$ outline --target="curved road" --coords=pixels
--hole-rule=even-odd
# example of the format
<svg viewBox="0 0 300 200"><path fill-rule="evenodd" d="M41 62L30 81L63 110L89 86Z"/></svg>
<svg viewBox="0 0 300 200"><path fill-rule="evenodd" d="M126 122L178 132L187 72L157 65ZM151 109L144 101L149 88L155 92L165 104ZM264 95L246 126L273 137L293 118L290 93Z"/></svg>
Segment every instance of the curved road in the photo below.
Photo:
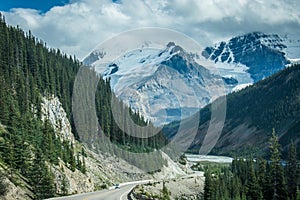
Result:
<svg viewBox="0 0 300 200"><path fill-rule="evenodd" d="M127 195L135 186L139 184L143 184L147 183L153 180L147 180L145 181L140 181L128 183L120 184L120 188L118 189L114 189L113 187L108 190L103 190L95 192L81 194L64 197L52 198L47 200L127 200Z"/></svg>

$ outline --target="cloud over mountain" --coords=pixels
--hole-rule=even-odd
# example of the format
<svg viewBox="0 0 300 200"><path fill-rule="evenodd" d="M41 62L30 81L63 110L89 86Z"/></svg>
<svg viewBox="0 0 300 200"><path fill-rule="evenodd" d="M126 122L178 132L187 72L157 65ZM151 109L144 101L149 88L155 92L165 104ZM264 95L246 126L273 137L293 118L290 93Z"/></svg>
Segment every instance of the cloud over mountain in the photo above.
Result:
<svg viewBox="0 0 300 200"><path fill-rule="evenodd" d="M117 1L103 0L71 0L67 5L54 7L45 13L35 10L18 8L12 9L8 12L4 12L7 22L13 25L17 25L26 30L31 30L33 34L47 42L49 46L61 49L67 53L72 55L74 54L81 59L89 53L97 44L114 35L126 30L147 27L160 27L174 29L184 33L196 40L203 46L212 44L217 41L226 39L238 34L254 31L270 32L282 34L299 32L300 28L300 15L299 13L300 5L299 1L293 0L264 1L256 0L238 0L233 3L229 0L216 0L208 1L186 0L176 0L172 1L160 0L143 0L139 1L121 0Z"/></svg>

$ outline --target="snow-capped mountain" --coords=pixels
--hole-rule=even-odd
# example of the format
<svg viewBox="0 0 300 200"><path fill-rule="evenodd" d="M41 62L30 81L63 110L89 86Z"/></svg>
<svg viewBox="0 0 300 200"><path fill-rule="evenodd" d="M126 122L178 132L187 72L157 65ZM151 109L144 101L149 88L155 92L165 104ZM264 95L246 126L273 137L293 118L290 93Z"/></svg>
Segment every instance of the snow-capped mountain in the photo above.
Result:
<svg viewBox="0 0 300 200"><path fill-rule="evenodd" d="M225 42L221 42L217 44L213 47L208 47L203 51L202 55L214 61L218 65L221 63L225 63L230 65L234 64L243 65L249 69L245 70L250 74L251 78L256 82L273 74L278 71L282 69L286 66L291 63L300 61L300 35L289 35L281 36L274 34L266 34L259 32L254 32L239 36L235 37ZM222 66L219 67L222 69Z"/></svg>
<svg viewBox="0 0 300 200"><path fill-rule="evenodd" d="M185 118L192 115L202 107L212 100L212 98L216 98L215 94L211 94L211 86L218 87L216 86L225 87L221 77L213 73L195 61L197 55L188 53L184 49L172 42L171 42L163 49L159 49L143 48L132 51L120 57L107 66L103 67L99 66L97 61L106 55L103 51L96 50L89 55L83 62L94 66L96 71L102 75L104 79L110 78L111 87L117 96L132 107L133 110L138 111L155 124L160 125ZM234 82L234 79L228 77L228 82Z"/></svg>
<svg viewBox="0 0 300 200"><path fill-rule="evenodd" d="M83 60L84 64L94 67L96 71L102 75L104 79L111 78L111 86L116 95L135 110L140 112L146 119L151 120L154 124L159 125L182 119L191 115L221 94L217 93L211 92L213 86L221 88L225 85L226 93L239 90L262 79L271 75L292 63L300 61L300 39L300 35L289 35L281 36L273 34L266 34L258 32L254 32L244 35L235 37L225 42L221 42L212 47L208 47L203 50L199 49L199 52L189 52L173 42L171 42L162 49L147 48L147 43L141 44L141 48L128 52L114 60L109 61L112 63L103 66L100 61L106 58L109 49L96 49L88 56ZM202 59L212 60L218 71L207 68Z"/></svg>

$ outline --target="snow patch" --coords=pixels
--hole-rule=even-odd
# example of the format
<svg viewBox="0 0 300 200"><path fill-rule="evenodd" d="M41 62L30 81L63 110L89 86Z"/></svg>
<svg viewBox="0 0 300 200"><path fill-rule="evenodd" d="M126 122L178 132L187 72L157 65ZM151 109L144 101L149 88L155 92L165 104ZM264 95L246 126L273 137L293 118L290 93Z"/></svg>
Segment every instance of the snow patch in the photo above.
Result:
<svg viewBox="0 0 300 200"><path fill-rule="evenodd" d="M246 85L250 85L254 83L254 81L251 77L251 76L247 71L249 68L246 66L240 63L226 63L218 62L216 63L216 67L218 70L218 74L219 72L220 76L228 78L233 78L237 80L238 81L238 85L230 85L229 84L227 93L233 92L234 89L242 88L246 86Z"/></svg>
<svg viewBox="0 0 300 200"><path fill-rule="evenodd" d="M253 84L249 83L250 84L245 83L247 84L242 84L238 85L232 89L232 92L237 92Z"/></svg>
<svg viewBox="0 0 300 200"><path fill-rule="evenodd" d="M288 34L281 36L282 42L286 47L287 48L282 51L286 54L286 56L289 60L296 59L300 59L300 33L297 33L293 34Z"/></svg>
<svg viewBox="0 0 300 200"><path fill-rule="evenodd" d="M300 64L300 58L296 58L298 59L290 59L288 60L292 63L288 65L299 64Z"/></svg>

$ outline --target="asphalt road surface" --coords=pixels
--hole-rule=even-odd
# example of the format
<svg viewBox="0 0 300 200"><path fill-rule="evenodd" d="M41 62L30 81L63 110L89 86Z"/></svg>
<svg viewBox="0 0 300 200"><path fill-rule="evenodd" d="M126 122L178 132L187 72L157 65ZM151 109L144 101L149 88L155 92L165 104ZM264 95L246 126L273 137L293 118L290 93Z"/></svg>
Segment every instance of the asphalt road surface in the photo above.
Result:
<svg viewBox="0 0 300 200"><path fill-rule="evenodd" d="M116 189L112 188L108 190L103 190L95 192L81 194L64 197L55 198L47 199L50 200L127 200L127 195L135 186L139 184L143 184L147 183L152 180L149 180L145 181L141 181L123 184L120 184L120 188Z"/></svg>

